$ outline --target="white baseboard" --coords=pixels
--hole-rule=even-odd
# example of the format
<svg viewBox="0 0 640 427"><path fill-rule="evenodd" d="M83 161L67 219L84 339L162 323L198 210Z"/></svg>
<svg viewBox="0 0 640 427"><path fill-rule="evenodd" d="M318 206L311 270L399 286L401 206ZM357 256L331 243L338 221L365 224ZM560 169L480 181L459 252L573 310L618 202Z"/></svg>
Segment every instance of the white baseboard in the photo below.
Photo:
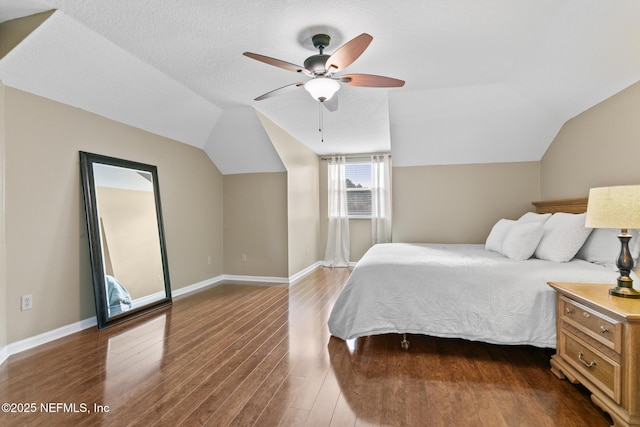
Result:
<svg viewBox="0 0 640 427"><path fill-rule="evenodd" d="M82 320L35 336L11 343L7 346L8 356L24 351L49 342L77 332L95 326L97 323L96 317L90 317L92 318Z"/></svg>
<svg viewBox="0 0 640 427"><path fill-rule="evenodd" d="M295 282L295 281L300 279L308 274L309 274L318 268L323 266L323 262L321 261L317 261L317 262L313 264L293 275L289 278L289 283Z"/></svg>
<svg viewBox="0 0 640 427"><path fill-rule="evenodd" d="M97 325L96 317L92 317L50 331L9 344L0 350L0 364L4 363L11 355L19 353L49 342ZM288 284L310 273L322 265L320 261L291 276L290 278L282 277L256 276L222 275L174 290L172 290L172 297L177 297L191 293L207 287L217 286L227 281L234 281L256 283Z"/></svg>
<svg viewBox="0 0 640 427"><path fill-rule="evenodd" d="M209 279L190 285L174 290L172 290L172 297L176 297L188 294L204 288L209 287L216 286L223 283L225 279L223 274L219 276Z"/></svg>
<svg viewBox="0 0 640 427"><path fill-rule="evenodd" d="M264 284L289 284L289 279L285 277L261 276L230 275L224 275L224 281L239 282L259 283Z"/></svg>
<svg viewBox="0 0 640 427"><path fill-rule="evenodd" d="M0 365L4 363L7 359L9 357L8 348L7 346L6 346L1 349L0 350Z"/></svg>
<svg viewBox="0 0 640 427"><path fill-rule="evenodd" d="M281 284L289 284L307 275L323 265L322 261L318 261L311 265L289 277L252 276L230 275L224 275L224 281L234 281L254 283Z"/></svg>

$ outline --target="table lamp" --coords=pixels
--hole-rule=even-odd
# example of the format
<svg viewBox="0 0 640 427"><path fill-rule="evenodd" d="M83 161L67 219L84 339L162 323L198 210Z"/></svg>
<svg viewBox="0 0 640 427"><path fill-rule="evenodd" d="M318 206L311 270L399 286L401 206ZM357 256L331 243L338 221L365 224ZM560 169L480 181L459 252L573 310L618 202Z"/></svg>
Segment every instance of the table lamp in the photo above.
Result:
<svg viewBox="0 0 640 427"><path fill-rule="evenodd" d="M640 298L640 293L632 288L633 280L628 276L635 265L629 249L629 241L632 236L627 233L628 229L640 229L640 185L629 185L625 186L590 188L585 226L592 228L609 228L622 229L618 237L621 243L621 251L616 262L620 275L617 279L617 286L609 290L610 295L629 298Z"/></svg>

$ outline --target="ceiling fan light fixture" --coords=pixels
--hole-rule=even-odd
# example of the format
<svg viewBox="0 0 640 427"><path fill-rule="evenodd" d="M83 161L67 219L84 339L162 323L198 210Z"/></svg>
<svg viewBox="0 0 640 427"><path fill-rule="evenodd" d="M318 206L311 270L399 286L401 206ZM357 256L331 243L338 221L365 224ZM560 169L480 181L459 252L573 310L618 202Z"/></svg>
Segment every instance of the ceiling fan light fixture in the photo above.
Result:
<svg viewBox="0 0 640 427"><path fill-rule="evenodd" d="M307 81L304 85L304 88L310 93L313 98L320 102L328 101L340 88L340 83L337 81L330 78L324 77L317 77Z"/></svg>

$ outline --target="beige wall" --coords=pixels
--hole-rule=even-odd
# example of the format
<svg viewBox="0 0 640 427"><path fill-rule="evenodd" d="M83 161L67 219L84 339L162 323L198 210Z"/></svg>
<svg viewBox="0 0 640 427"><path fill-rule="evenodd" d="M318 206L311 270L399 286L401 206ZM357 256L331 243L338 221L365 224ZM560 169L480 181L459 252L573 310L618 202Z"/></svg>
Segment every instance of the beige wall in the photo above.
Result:
<svg viewBox="0 0 640 427"><path fill-rule="evenodd" d="M539 162L523 162L521 163L506 163L436 166L393 167L393 241L399 242L476 243L483 243L495 222L501 218L517 218L525 212L534 209L530 202L540 200L539 185Z"/></svg>
<svg viewBox="0 0 640 427"><path fill-rule="evenodd" d="M8 326L7 307L7 299L8 295L6 283L6 252L5 229L4 180L5 170L5 87L0 81L0 363L2 360L2 352L8 343L7 338Z"/></svg>
<svg viewBox="0 0 640 427"><path fill-rule="evenodd" d="M288 242L287 217L287 175L284 171L276 173L257 173L224 175L224 270L225 274L247 276L288 277L288 255L287 246ZM244 253L247 260L241 259Z"/></svg>
<svg viewBox="0 0 640 427"><path fill-rule="evenodd" d="M259 112L257 114L287 170L287 206L288 228L288 277L292 276L310 266L320 259L320 251L319 184L319 157L307 147Z"/></svg>
<svg viewBox="0 0 640 427"><path fill-rule="evenodd" d="M637 83L566 122L541 160L541 195L546 199L586 196L590 187L640 183L640 132L640 83Z"/></svg>
<svg viewBox="0 0 640 427"><path fill-rule="evenodd" d="M6 342L10 343L89 318L95 314L88 253L87 234L80 188L79 151L86 151L157 165L172 288L176 289L215 277L223 273L222 218L222 176L202 150L120 124L84 111L10 88L6 88L4 101L5 113L5 158L7 282L7 318L11 320ZM34 309L20 312L20 295L33 294ZM208 256L212 256L213 264L207 264Z"/></svg>

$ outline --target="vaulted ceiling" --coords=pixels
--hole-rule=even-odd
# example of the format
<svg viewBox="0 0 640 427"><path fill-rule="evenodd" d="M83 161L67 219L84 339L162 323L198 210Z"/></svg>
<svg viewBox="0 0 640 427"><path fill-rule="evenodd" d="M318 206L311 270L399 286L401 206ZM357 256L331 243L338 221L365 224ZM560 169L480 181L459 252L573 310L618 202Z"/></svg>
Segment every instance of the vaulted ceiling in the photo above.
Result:
<svg viewBox="0 0 640 427"><path fill-rule="evenodd" d="M0 61L0 79L5 85L68 104L205 150L222 173L266 172L284 169L256 115L254 108L318 154L392 151L395 166L526 161L539 160L564 122L640 79L640 1L634 0L603 1L599 0L409 0L398 2L375 0L350 0L314 2L291 0L250 0L237 2L212 0L173 1L167 0L0 0L0 22L52 9L57 11ZM327 54L365 31L374 37L368 49L345 71L390 76L407 81L403 88L387 89L342 86L338 94L339 108L336 112L323 111L303 88L261 101L252 101L260 94L307 78L242 56L246 50L301 65L305 58L317 52L310 42L312 34L325 33L332 37ZM318 130L322 110L324 138Z"/></svg>

